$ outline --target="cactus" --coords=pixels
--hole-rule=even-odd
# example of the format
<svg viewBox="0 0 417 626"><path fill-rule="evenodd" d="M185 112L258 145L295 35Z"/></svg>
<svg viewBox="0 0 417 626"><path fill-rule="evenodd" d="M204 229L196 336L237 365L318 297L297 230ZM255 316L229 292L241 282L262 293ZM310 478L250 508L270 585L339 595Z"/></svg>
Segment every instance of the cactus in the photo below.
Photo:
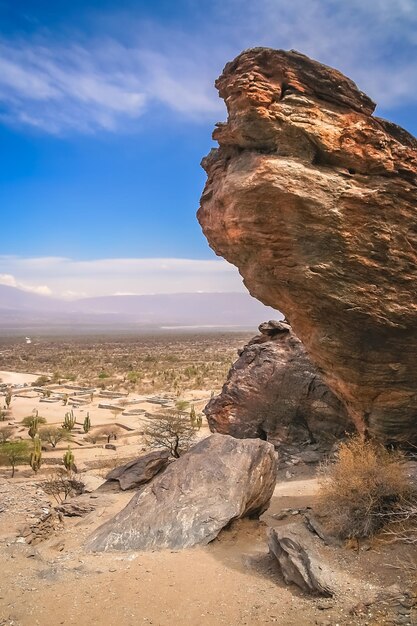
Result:
<svg viewBox="0 0 417 626"><path fill-rule="evenodd" d="M34 439L38 434L39 420L37 412L36 414L31 420L28 432L29 436L34 440Z"/></svg>
<svg viewBox="0 0 417 626"><path fill-rule="evenodd" d="M194 405L191 406L190 415L190 422L192 427L196 427L197 423L197 418L195 409Z"/></svg>
<svg viewBox="0 0 417 626"><path fill-rule="evenodd" d="M5 402L8 410L10 407L10 406L12 399L12 394L11 390L8 389L5 396Z"/></svg>
<svg viewBox="0 0 417 626"><path fill-rule="evenodd" d="M76 422L76 418L72 409L71 411L66 413L65 416L62 428L68 431L71 431L74 427Z"/></svg>
<svg viewBox="0 0 417 626"><path fill-rule="evenodd" d="M87 414L84 420L83 427L84 432L87 433L88 433L91 427L91 422L88 411Z"/></svg>
<svg viewBox="0 0 417 626"><path fill-rule="evenodd" d="M42 449L41 442L40 438L38 434L36 434L33 439L33 449L30 455L30 459L29 461L32 468L35 473L40 469L42 461Z"/></svg>
<svg viewBox="0 0 417 626"><path fill-rule="evenodd" d="M68 445L68 449L67 450L63 456L63 462L65 467L67 471L69 471L73 468L75 459L72 451L70 445Z"/></svg>

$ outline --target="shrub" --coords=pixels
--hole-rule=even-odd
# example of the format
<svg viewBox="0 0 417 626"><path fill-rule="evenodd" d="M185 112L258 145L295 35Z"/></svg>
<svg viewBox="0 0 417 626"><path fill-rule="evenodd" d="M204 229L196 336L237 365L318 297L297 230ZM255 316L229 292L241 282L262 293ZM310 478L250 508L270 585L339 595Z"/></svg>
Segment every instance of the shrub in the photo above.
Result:
<svg viewBox="0 0 417 626"><path fill-rule="evenodd" d="M58 504L62 503L69 497L73 497L83 493L83 484L75 478L73 474L58 469L55 474L51 476L41 484L42 488L47 494L52 496Z"/></svg>
<svg viewBox="0 0 417 626"><path fill-rule="evenodd" d="M36 411L36 415L30 415L23 418L21 422L23 426L30 428L34 419L36 419L38 425L42 425L47 423L47 421L45 417L39 416Z"/></svg>
<svg viewBox="0 0 417 626"><path fill-rule="evenodd" d="M28 441L11 441L0 444L0 465L10 465L12 469L12 478L14 477L16 465L20 464L27 463L29 459L29 448Z"/></svg>
<svg viewBox="0 0 417 626"><path fill-rule="evenodd" d="M401 453L389 451L380 444L365 440L359 436L354 436L340 445L337 460L333 463L328 462L322 466L319 476L319 513L329 520L330 530L342 539L370 537L382 529L390 520L390 514L393 514L400 501L410 499L412 491L411 484L407 476L404 465L404 458Z"/></svg>
<svg viewBox="0 0 417 626"><path fill-rule="evenodd" d="M13 434L14 430L15 430L13 426L4 426L0 428L0 443L4 443L8 441L11 437Z"/></svg>
<svg viewBox="0 0 417 626"><path fill-rule="evenodd" d="M124 433L124 429L118 426L113 424L108 424L110 425L95 428L90 432L88 437L85 437L86 440L95 443L101 439L106 439L108 444L112 439L116 440L118 436Z"/></svg>
<svg viewBox="0 0 417 626"><path fill-rule="evenodd" d="M32 383L31 384L31 385L36 387L43 386L47 384L52 381L51 380L50 377L46 375L41 375Z"/></svg>
<svg viewBox="0 0 417 626"><path fill-rule="evenodd" d="M54 449L60 441L70 439L70 433L65 429L54 426L45 426L39 429L39 435L42 441L50 443Z"/></svg>
<svg viewBox="0 0 417 626"><path fill-rule="evenodd" d="M147 445L152 448L163 448L167 449L172 457L179 458L181 454L187 451L194 442L196 435L196 429L190 422L189 417L178 412L155 415L150 418L144 432Z"/></svg>

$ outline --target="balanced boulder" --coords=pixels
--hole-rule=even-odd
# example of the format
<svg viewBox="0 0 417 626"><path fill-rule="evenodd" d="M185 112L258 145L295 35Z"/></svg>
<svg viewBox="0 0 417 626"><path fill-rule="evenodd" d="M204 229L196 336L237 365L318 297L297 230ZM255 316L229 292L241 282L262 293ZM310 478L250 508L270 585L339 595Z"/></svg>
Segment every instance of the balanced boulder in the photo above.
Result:
<svg viewBox="0 0 417 626"><path fill-rule="evenodd" d="M215 252L237 266L250 293L267 305L284 313L329 387L345 404L358 429L388 442L417 442L417 140L397 125L372 115L376 105L343 74L294 51L259 48L245 51L226 66L216 85L227 106L228 121L217 125L213 136L221 146L202 161L208 177L197 216L208 240Z"/></svg>

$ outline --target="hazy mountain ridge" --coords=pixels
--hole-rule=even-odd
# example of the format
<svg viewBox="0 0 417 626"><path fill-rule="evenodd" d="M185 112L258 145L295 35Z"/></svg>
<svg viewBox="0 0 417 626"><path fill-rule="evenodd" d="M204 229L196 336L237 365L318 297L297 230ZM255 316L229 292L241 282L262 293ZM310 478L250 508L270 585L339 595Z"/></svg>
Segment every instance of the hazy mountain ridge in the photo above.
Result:
<svg viewBox="0 0 417 626"><path fill-rule="evenodd" d="M0 328L27 328L29 324L35 328L44 325L55 327L64 325L77 327L85 325L117 327L121 325L154 327L169 326L177 326L254 327L265 319L281 317L278 312L266 307L246 293L193 293L115 296L106 296L67 301L31 293L12 287L0 285Z"/></svg>

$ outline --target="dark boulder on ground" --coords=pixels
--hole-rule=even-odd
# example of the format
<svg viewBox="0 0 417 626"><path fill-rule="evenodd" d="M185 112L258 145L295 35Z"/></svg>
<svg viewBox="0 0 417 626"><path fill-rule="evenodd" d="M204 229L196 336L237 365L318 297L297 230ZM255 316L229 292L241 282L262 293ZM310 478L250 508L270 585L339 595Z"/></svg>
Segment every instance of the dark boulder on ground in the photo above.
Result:
<svg viewBox="0 0 417 626"><path fill-rule="evenodd" d="M325 384L317 368L311 362L301 342L293 333L287 322L270 321L260 325L261 334L255 337L244 347L229 373L220 395L211 400L204 410L211 430L239 438L258 437L268 440L277 446L282 445L318 444L319 450L326 451L354 427L343 404Z"/></svg>
<svg viewBox="0 0 417 626"><path fill-rule="evenodd" d="M157 450L144 455L112 470L105 478L109 481L118 481L122 490L134 489L148 482L157 474L167 466L169 461L169 451L165 450Z"/></svg>
<svg viewBox="0 0 417 626"><path fill-rule="evenodd" d="M87 542L87 548L96 551L121 550L148 550L168 548L174 549L190 547L199 544L206 544L215 539L219 532L233 520L244 517L256 517L266 510L273 493L276 481L276 454L272 445L258 439L239 440L231 437L215 434L201 441L136 494L129 503L120 513L96 530Z"/></svg>

